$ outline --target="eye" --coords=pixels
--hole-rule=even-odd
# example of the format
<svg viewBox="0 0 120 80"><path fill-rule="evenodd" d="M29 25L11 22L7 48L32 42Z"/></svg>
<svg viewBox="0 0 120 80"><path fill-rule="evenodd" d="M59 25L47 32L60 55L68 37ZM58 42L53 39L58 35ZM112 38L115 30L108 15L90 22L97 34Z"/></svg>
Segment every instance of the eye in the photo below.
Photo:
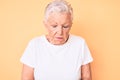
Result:
<svg viewBox="0 0 120 80"><path fill-rule="evenodd" d="M56 25L52 25L53 28L56 28L58 26Z"/></svg>
<svg viewBox="0 0 120 80"><path fill-rule="evenodd" d="M69 28L69 26L63 26L63 28Z"/></svg>

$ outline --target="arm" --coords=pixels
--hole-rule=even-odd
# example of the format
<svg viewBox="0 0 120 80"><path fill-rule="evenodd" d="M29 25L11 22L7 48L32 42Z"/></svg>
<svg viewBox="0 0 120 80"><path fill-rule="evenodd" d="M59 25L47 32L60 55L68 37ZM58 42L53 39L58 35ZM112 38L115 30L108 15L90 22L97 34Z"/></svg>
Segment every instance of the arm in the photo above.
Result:
<svg viewBox="0 0 120 80"><path fill-rule="evenodd" d="M91 72L90 65L91 64L84 64L86 65L82 65L81 70L81 80L92 80Z"/></svg>
<svg viewBox="0 0 120 80"><path fill-rule="evenodd" d="M34 80L34 69L33 68L28 66L24 64L23 63L22 76L21 80Z"/></svg>

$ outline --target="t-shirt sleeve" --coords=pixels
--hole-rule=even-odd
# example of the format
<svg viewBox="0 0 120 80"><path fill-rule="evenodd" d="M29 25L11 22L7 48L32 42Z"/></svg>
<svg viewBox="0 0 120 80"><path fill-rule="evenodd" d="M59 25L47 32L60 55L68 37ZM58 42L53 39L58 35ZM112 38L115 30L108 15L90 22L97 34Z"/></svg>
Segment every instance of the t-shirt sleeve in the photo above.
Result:
<svg viewBox="0 0 120 80"><path fill-rule="evenodd" d="M90 51L85 41L84 40L83 48L82 61L82 65L88 64L89 63L93 61L93 59L91 55Z"/></svg>
<svg viewBox="0 0 120 80"><path fill-rule="evenodd" d="M35 51L34 46L34 42L31 40L25 50L21 58L20 57L20 61L24 64L25 64L33 68L35 67L35 53L34 49Z"/></svg>

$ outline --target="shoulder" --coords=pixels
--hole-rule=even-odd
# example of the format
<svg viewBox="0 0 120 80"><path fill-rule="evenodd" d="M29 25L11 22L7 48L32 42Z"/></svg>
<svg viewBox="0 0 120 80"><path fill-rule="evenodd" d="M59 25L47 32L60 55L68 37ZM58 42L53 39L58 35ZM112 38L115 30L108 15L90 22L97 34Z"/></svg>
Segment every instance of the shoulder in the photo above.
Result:
<svg viewBox="0 0 120 80"><path fill-rule="evenodd" d="M85 39L83 37L71 34L70 36L71 40L77 43L84 43L85 41Z"/></svg>
<svg viewBox="0 0 120 80"><path fill-rule="evenodd" d="M37 44L41 42L44 38L44 35L40 35L42 36L37 36L33 38L29 41L29 44Z"/></svg>

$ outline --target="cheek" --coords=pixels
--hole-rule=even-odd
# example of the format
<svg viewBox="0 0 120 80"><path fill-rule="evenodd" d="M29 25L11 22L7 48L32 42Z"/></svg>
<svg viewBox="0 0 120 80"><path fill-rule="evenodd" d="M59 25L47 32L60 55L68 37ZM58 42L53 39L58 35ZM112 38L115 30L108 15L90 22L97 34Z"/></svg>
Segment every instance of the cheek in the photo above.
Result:
<svg viewBox="0 0 120 80"><path fill-rule="evenodd" d="M50 35L54 35L56 32L56 30L54 29L49 29L48 31Z"/></svg>
<svg viewBox="0 0 120 80"><path fill-rule="evenodd" d="M65 31L64 30L64 34L63 32L65 38L67 38L69 34L69 30Z"/></svg>
<svg viewBox="0 0 120 80"><path fill-rule="evenodd" d="M69 33L70 29L66 30L64 32L67 36Z"/></svg>

